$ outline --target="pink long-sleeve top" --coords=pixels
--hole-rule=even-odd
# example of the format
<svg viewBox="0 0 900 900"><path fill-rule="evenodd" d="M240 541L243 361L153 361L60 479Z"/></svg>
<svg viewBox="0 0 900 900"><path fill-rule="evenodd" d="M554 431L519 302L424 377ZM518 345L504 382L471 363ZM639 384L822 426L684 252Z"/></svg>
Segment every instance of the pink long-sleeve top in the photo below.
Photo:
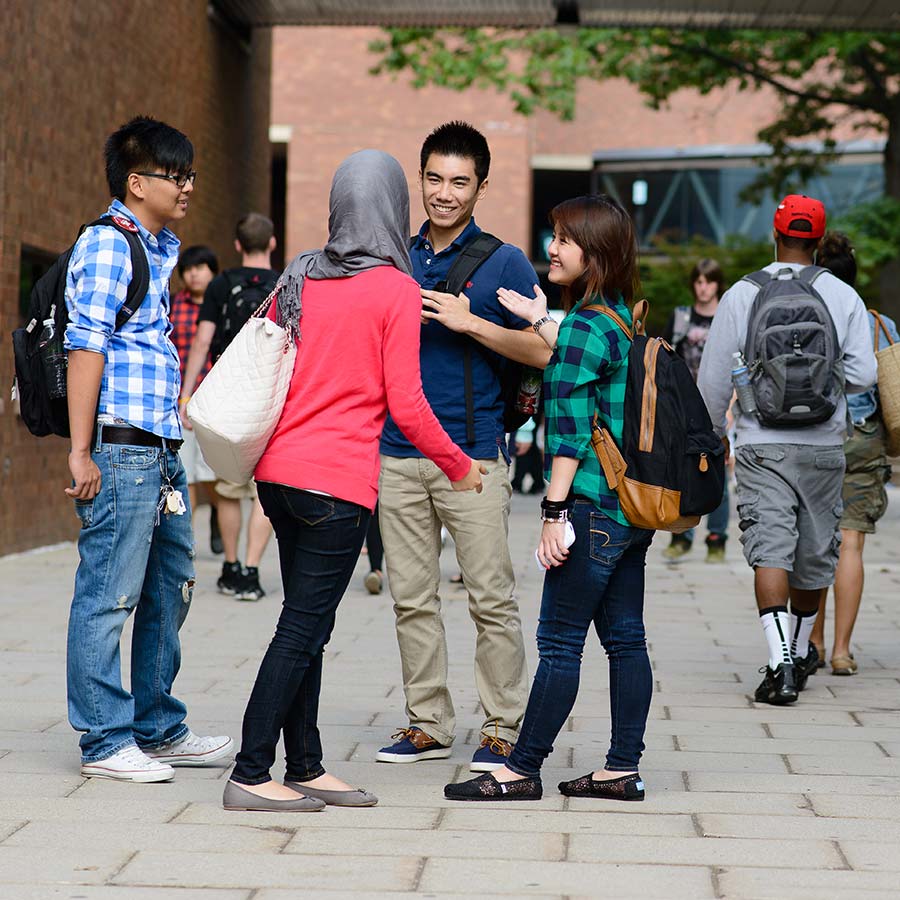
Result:
<svg viewBox="0 0 900 900"><path fill-rule="evenodd" d="M469 471L470 459L451 441L429 406L422 390L419 360L421 298L419 287L413 279L390 266L380 266L347 279L305 280L302 295L301 342L283 414L254 474L256 479L329 494L372 509L376 503L380 465L379 440L388 410L411 442L452 480L459 480Z"/></svg>

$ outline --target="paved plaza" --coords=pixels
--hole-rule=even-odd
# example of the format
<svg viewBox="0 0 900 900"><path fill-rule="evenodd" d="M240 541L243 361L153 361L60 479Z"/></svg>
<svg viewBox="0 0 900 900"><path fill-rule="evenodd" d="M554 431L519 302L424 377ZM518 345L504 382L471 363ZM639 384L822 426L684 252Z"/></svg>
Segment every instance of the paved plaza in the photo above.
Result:
<svg viewBox="0 0 900 900"><path fill-rule="evenodd" d="M887 517L866 547L867 581L855 646L861 673L846 679L819 672L794 707L776 708L751 702L766 650L751 593L751 578L735 538L729 545L727 565L705 565L702 540L680 566L666 566L660 554L669 536L659 535L650 551L646 608L655 689L642 768L648 800L634 804L562 798L555 784L602 765L609 729L606 660L594 639L586 650L579 701L544 770L545 799L539 802L462 804L442 800L442 786L466 776L480 721L472 664L474 637L463 590L447 583L456 570L451 550L444 554L444 605L459 731L452 758L409 765L376 764L373 755L406 720L389 593L373 598L362 591L365 557L361 560L327 651L321 714L327 766L339 776L380 795L377 808L294 815L224 812L220 799L229 768L179 769L171 784L132 785L80 778L76 737L66 722L64 634L76 556L73 544L0 560L0 899L79 898L86 900L282 900L299 897L347 898L404 897L808 898L814 900L900 896L900 490L893 488ZM239 603L214 591L221 560L211 555L202 531L197 563L198 587L183 634L184 656L176 691L187 702L194 731L238 736L243 708L279 609L280 591L274 545L264 560L261 580L270 593L259 603ZM532 556L539 529L537 498L515 496L510 530L531 673L536 665L534 638L541 579Z"/></svg>

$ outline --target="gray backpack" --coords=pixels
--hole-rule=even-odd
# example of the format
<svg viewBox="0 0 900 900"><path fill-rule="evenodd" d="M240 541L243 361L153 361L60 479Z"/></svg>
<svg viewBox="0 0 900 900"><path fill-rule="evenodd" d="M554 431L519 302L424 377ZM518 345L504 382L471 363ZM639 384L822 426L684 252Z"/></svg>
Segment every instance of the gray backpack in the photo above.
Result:
<svg viewBox="0 0 900 900"><path fill-rule="evenodd" d="M814 287L815 280L827 269L810 265L798 272L790 268L781 269L773 275L763 270L747 275L744 279L760 288L750 310L744 356L750 370L758 417L762 425L773 428L799 427L823 423L832 417L844 392L843 358L832 318L824 301Z"/></svg>

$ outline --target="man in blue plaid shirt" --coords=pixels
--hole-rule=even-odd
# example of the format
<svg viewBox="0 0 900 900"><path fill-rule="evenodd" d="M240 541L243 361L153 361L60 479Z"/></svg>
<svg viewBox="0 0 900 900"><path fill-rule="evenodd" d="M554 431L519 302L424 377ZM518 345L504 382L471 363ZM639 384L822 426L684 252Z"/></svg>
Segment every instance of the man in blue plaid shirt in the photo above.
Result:
<svg viewBox="0 0 900 900"><path fill-rule="evenodd" d="M178 456L182 436L177 404L180 388L179 360L170 335L168 280L177 261L179 241L166 225L185 216L195 177L192 144L180 131L153 119L136 117L108 138L105 148L106 172L113 200L108 212L120 227L139 235L149 266L149 288L136 312L117 329L115 324L134 271L128 241L120 231L106 224L88 227L75 245L67 271L66 298L69 321L64 339L68 355L68 400L71 434L69 466L73 484L68 490L82 523L78 546L80 559L69 623L67 667L69 720L81 737L82 775L138 782L170 781L176 765L203 765L228 754L233 744L229 737L197 737L185 724L186 708L170 691L180 665L179 629L189 609L194 582L193 543L185 473ZM132 644L130 693L121 683L120 642L123 625L133 611L135 616Z"/></svg>

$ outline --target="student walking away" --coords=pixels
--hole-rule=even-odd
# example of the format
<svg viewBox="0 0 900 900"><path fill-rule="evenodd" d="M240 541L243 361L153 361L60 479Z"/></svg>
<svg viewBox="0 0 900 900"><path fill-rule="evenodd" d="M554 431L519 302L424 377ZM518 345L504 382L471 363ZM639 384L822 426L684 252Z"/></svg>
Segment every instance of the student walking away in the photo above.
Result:
<svg viewBox="0 0 900 900"><path fill-rule="evenodd" d="M181 382L183 383L188 356L197 330L198 315L206 289L219 270L217 258L209 246L195 245L182 251L177 268L184 287L172 297L169 317L172 327L170 338L179 354ZM215 475L203 458L193 429L183 428L183 442L180 454L187 478L192 513L196 513L198 499L210 502L210 543L212 552L216 554L224 552L216 512ZM198 385L209 370L211 364L208 357L196 380Z"/></svg>
<svg viewBox="0 0 900 900"><path fill-rule="evenodd" d="M613 319L590 305L605 305L631 327L630 308L638 286L636 239L632 221L618 203L603 194L566 200L551 211L550 281L561 286L565 317L560 327L549 321L539 333L555 351L544 374L545 417L545 453L549 484L542 506L543 525L536 557L546 570L537 636L539 660L519 738L504 766L471 780L445 786L445 797L454 800L531 800L542 798L541 768L576 701L584 642L593 626L609 659L611 741L604 766L577 779L558 784L563 795L622 800L643 800L645 790L638 770L653 686L643 620L645 557L654 532L630 526L591 446L593 416L621 443L630 339ZM546 314L546 299L541 293L533 302L513 291L500 291L501 302L520 317L540 322Z"/></svg>
<svg viewBox="0 0 900 900"><path fill-rule="evenodd" d="M754 571L755 597L769 654L763 680L755 691L755 701L778 705L794 703L819 662L817 648L809 641L814 619L824 593L834 581L840 538L838 531L844 464L843 442L848 422L846 395L867 390L875 380L876 366L864 304L854 289L812 261L825 230L826 212L822 202L804 195L788 195L774 214L775 262L739 281L724 294L709 334L700 367L699 385L715 428L725 443L725 414L736 387L740 409L736 423L735 451L738 512L744 556Z"/></svg>
<svg viewBox="0 0 900 900"><path fill-rule="evenodd" d="M191 427L186 411L186 405L197 385L200 374L210 354L214 362L230 343L243 325L276 285L277 273L270 267L271 254L275 248L274 227L270 219L258 213L249 213L237 223L235 245L242 258L241 266L223 271L211 281L206 291L199 315L196 335L188 358L180 401L183 423L188 431ZM240 600L256 601L266 594L260 583L258 567L271 535L271 527L258 500L256 485L252 479L243 485L220 480L216 484L218 521L224 548L224 562L217 586L220 592ZM246 567L240 563L238 552L242 521L241 500L251 501L251 510L247 528Z"/></svg>
<svg viewBox="0 0 900 900"><path fill-rule="evenodd" d="M832 673L836 675L854 675L859 669L850 647L853 629L859 611L864 581L863 552L866 535L876 532L876 524L886 510L888 497L884 486L891 476L891 467L887 457L885 429L882 419L877 388L873 387L864 393L851 395L847 399L854 432L844 442L846 466L842 490L843 512L840 521L841 542L834 584L834 635L831 654ZM853 248L847 236L839 232L827 232L817 255L817 263L851 286L855 286L857 266ZM873 349L882 349L900 340L895 322L887 316L878 316L887 332L886 335L871 310L868 315ZM810 638L817 648L820 668L826 665L825 640L826 596L823 595Z"/></svg>
<svg viewBox="0 0 900 900"><path fill-rule="evenodd" d="M408 721L376 755L379 762L402 763L449 757L455 734L455 713L447 683L448 653L441 612L440 581L441 525L446 526L455 544L459 567L476 631L475 681L484 715L480 744L471 762L476 771L486 771L503 763L518 732L527 695L525 654L507 538L511 490L501 377L509 359L543 368L549 356L545 344L528 325L498 304L497 289L503 285L530 295L538 279L521 250L482 232L473 219L475 206L487 191L490 153L485 137L467 123L450 121L428 135L420 151L420 183L427 220L411 242L412 274L421 287L421 368L425 395L446 432L468 455L481 461L487 470L484 491L479 494L455 494L438 467L426 460L399 423L389 416L381 442L380 522L395 613Z"/></svg>
<svg viewBox="0 0 900 900"><path fill-rule="evenodd" d="M714 316L725 288L724 274L718 262L713 259L705 258L698 261L691 272L690 283L694 298L693 306L677 306L669 319L662 336L685 362L696 382L699 372L700 362ZM707 517L708 534L706 538L707 551L706 563L724 563L729 515L728 483L726 478L721 505ZM695 530L689 529L681 534L673 534L669 546L662 552L667 561L675 562L691 551Z"/></svg>
<svg viewBox="0 0 900 900"><path fill-rule="evenodd" d="M456 447L432 413L422 391L419 367L420 292L412 277L406 234L409 220L409 193L400 163L384 152L364 149L345 160L335 173L330 196L329 239L325 249L297 256L282 276L274 315L300 340L295 370L281 419L256 469L260 498L276 532L285 598L275 635L265 654L244 715L241 749L224 795L225 809L302 811L331 806L373 806L378 798L364 790L354 788L326 771L317 723L323 652L335 622L335 614L358 558L378 490L378 444L388 407L399 427L439 468L454 490L481 490L484 467ZM282 735L286 754L285 784L272 781L269 773Z"/></svg>
<svg viewBox="0 0 900 900"><path fill-rule="evenodd" d="M73 486L66 490L81 521L78 567L68 629L67 677L69 721L81 736L82 775L136 782L168 781L174 776L173 766L209 764L230 753L230 737L198 737L185 725L186 707L171 691L182 660L178 632L189 610L194 586L193 544L187 482L179 456L181 429L178 413L179 366L176 350L168 339L169 279L177 261L179 241L167 225L185 217L195 178L192 145L185 135L161 122L142 117L131 120L108 138L105 147L106 173L113 200L108 212L120 227L139 235L150 269L149 287L139 307L123 325L115 327L134 269L127 239L115 228L99 224L86 229L74 247L66 277L68 377L67 391L71 438L69 463ZM120 652L121 631L130 613L135 612L131 649L131 691L122 684Z"/></svg>

